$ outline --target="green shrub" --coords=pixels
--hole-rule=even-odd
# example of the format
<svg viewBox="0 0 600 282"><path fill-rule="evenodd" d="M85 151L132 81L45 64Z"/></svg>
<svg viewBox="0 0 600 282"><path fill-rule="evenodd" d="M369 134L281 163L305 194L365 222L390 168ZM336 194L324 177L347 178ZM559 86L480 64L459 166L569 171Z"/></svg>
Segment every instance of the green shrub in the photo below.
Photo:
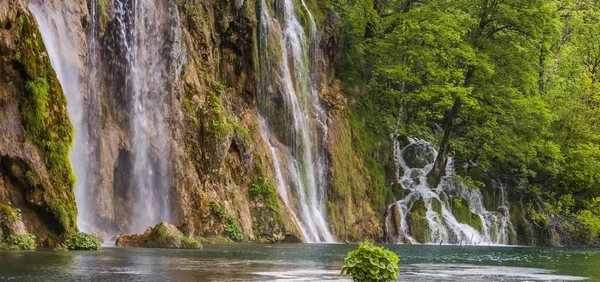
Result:
<svg viewBox="0 0 600 282"><path fill-rule="evenodd" d="M354 281L368 282L375 281L396 281L399 274L399 267L398 269L399 258L395 253L384 248L375 246L370 242L367 241L360 244L358 249L349 253L347 258L344 261L344 266L341 273L342 275L346 274L351 276Z"/></svg>
<svg viewBox="0 0 600 282"><path fill-rule="evenodd" d="M220 220L224 220L226 217L226 213L225 209L218 204L217 203L213 203L210 205L211 211L211 212L216 218Z"/></svg>
<svg viewBox="0 0 600 282"><path fill-rule="evenodd" d="M22 235L12 235L7 238L6 242L0 245L0 249L11 250L36 250L35 236L31 234L26 234Z"/></svg>
<svg viewBox="0 0 600 282"><path fill-rule="evenodd" d="M236 220L233 216L228 216L227 218L228 224L225 231L228 237L234 241L237 242L246 242L247 240L244 233L241 228L238 224Z"/></svg>
<svg viewBox="0 0 600 282"><path fill-rule="evenodd" d="M87 233L79 232L68 240L65 243L63 247L69 250L83 250L87 251L96 250L101 250L101 246L100 243L96 237Z"/></svg>

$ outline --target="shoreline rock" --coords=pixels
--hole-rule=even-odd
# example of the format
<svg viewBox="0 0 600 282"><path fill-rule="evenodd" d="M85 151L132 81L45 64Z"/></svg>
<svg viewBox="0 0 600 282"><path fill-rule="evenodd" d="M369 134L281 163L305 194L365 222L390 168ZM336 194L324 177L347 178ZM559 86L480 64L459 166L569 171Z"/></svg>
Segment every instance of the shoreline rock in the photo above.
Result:
<svg viewBox="0 0 600 282"><path fill-rule="evenodd" d="M134 234L122 235L117 238L115 242L115 246L126 247L151 248L191 249L197 249L202 247L201 243L192 237L184 234L175 226L166 222L162 222L153 227L148 227L143 234L138 233Z"/></svg>

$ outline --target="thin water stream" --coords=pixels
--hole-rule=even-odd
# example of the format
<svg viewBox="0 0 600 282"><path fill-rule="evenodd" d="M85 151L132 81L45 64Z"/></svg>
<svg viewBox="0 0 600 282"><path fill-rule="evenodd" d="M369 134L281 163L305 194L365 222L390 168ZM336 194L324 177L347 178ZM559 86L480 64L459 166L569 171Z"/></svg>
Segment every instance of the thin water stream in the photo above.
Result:
<svg viewBox="0 0 600 282"><path fill-rule="evenodd" d="M308 16L308 26L304 27L298 18L294 2L290 0L282 0L272 7L267 6L266 1L261 1L260 8L259 41L259 59L260 63L258 87L261 96L260 101L261 115L265 117L261 127L263 137L270 147L276 173L278 190L284 201L292 212L307 242L333 242L333 237L330 232L326 217L325 203L327 170L326 142L327 134L326 116L321 108L317 92L313 83L311 69L315 57L310 48L316 39L316 24L310 12L302 0L300 6Z"/></svg>

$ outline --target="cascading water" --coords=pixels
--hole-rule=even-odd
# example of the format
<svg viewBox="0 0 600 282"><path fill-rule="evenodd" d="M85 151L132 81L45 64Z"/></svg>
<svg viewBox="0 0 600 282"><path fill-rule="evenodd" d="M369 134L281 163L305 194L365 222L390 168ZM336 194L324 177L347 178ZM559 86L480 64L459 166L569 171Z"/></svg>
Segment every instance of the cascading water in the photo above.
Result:
<svg viewBox="0 0 600 282"><path fill-rule="evenodd" d="M300 227L307 242L332 242L333 238L329 230L326 218L325 198L326 194L327 162L326 150L327 138L326 116L320 104L318 95L311 76L311 69L317 56L310 51L317 34L316 24L304 1L300 0L295 7L293 0L273 1L272 7L262 0L260 9L259 42L259 100L261 115L265 117L261 130L263 137L270 147L274 159L278 190L286 205L290 208ZM307 13L308 37L297 16L297 12Z"/></svg>
<svg viewBox="0 0 600 282"><path fill-rule="evenodd" d="M60 82L68 102L68 112L75 131L75 141L69 156L77 179L75 187L75 193L79 211L78 216L78 226L87 232L91 221L91 212L84 212L91 209L91 204L85 190L90 178L89 155L89 135L86 125L81 77L82 64L79 60L77 39L72 37L76 33L72 30L64 15L54 9L50 3L38 2L31 2L29 8L35 17L52 65Z"/></svg>
<svg viewBox="0 0 600 282"><path fill-rule="evenodd" d="M437 152L431 144L422 140L409 139L408 145L402 147L397 139L393 137L394 145L394 153L398 171L398 182L404 190L406 196L389 207L385 223L388 240L392 242L421 243L472 244L508 244L510 234L514 234L511 224L506 193L503 186L499 185L494 188L500 190L500 205L496 211L490 211L486 210L481 192L475 189L469 189L465 184L454 181L454 168L453 160L449 158L446 169L446 176L442 178L440 184L433 189L428 187L426 177L433 165ZM468 205L467 216L470 223L460 222L455 215L456 211L463 202L461 198ZM424 217L412 213L418 214L420 200L424 205ZM426 226L419 225L419 221L426 222ZM419 239L415 238L415 234L419 234ZM410 230L417 227L421 230Z"/></svg>
<svg viewBox="0 0 600 282"><path fill-rule="evenodd" d="M117 23L117 36L124 60L122 63L127 72L126 88L131 97L129 116L133 172L131 190L133 208L128 231L142 231L147 227L161 221L170 221L170 150L167 140L168 132L165 118L169 113L172 102L168 99L174 79L171 74L180 72L181 64L172 60L181 56L181 26L176 5L171 1L143 1L115 0L115 16ZM165 24L169 30L165 31Z"/></svg>
<svg viewBox="0 0 600 282"><path fill-rule="evenodd" d="M138 232L158 222L170 220L170 148L167 141L169 133L165 117L171 114L173 102L173 88L180 75L182 66L181 32L179 15L175 1L156 1L114 0L114 25L107 36L114 46L104 57L113 60L121 60L110 64L119 66L118 72L123 76L122 81L114 90L119 93L119 101L126 102L130 109L125 121L128 126L130 155L124 176L128 187L118 187L127 197L127 207L114 206L115 216L115 222L106 224L106 219L98 219L98 203L95 176L99 173L94 166L97 156L101 131L91 119L100 119L100 106L103 86L115 83L102 80L111 76L103 76L98 70L107 66L102 61L98 43L100 18L97 0L91 0L89 4L91 23L88 39L88 51L87 66L88 74L87 89L83 89L81 78L84 63L79 57L79 45L84 39L71 38L79 32L71 29L77 26L73 21L67 22L69 16L60 12L61 2L32 1L29 7L37 19L48 54L67 98L70 117L75 129L75 142L70 155L77 179L75 191L79 211L78 222L80 229L87 232Z"/></svg>

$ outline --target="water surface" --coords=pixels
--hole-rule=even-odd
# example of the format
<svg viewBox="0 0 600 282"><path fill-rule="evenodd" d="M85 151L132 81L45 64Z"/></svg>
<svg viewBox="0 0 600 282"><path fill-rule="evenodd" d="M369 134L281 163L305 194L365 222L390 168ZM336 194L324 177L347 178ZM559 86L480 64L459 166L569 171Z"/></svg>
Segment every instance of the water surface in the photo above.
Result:
<svg viewBox="0 0 600 282"><path fill-rule="evenodd" d="M355 249L357 245L293 244L261 245L249 244L229 244L225 245L205 245L203 250L181 250L114 248L106 248L99 252L8 252L0 251L0 281L211 281L351 281L346 277L339 276L339 270L348 251ZM479 247L387 245L401 257L399 281L578 281L583 280L600 281L600 250L585 249L515 247Z"/></svg>

